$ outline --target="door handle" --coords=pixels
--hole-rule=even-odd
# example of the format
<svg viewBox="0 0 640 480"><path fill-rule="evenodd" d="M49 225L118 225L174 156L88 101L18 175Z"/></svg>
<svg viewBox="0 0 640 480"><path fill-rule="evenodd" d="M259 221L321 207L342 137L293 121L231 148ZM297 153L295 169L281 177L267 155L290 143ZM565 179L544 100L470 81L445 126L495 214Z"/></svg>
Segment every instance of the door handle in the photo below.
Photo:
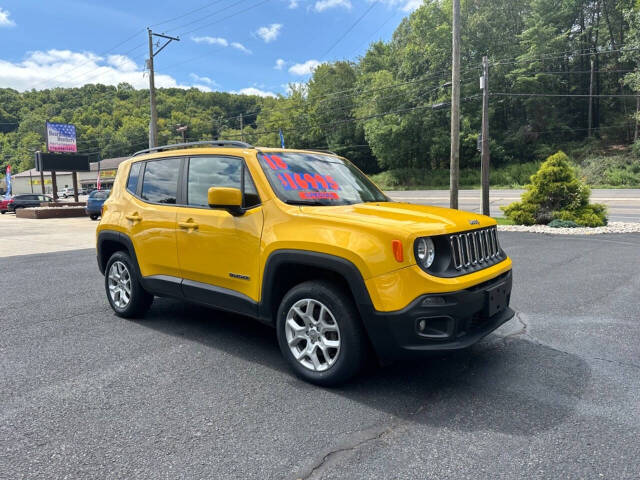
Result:
<svg viewBox="0 0 640 480"><path fill-rule="evenodd" d="M142 219L142 218L137 212L131 215L126 215L125 218L129 220L134 222L143 220Z"/></svg>
<svg viewBox="0 0 640 480"><path fill-rule="evenodd" d="M191 220L184 222L178 222L178 224L180 228L189 230L192 229L198 229L198 224L197 224Z"/></svg>

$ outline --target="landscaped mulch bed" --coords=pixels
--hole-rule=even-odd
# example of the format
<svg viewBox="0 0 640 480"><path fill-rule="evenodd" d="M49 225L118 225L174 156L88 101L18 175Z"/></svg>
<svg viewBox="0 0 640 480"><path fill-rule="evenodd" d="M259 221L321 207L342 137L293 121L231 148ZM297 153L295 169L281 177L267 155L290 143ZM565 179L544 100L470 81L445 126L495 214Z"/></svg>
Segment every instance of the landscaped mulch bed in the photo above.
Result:
<svg viewBox="0 0 640 480"><path fill-rule="evenodd" d="M598 234L621 233L640 233L640 223L622 222L609 222L608 226L591 228L586 227L568 228L553 228L546 225L535 225L531 226L519 225L502 225L498 226L499 231L520 232L527 232L553 234L566 235L589 235Z"/></svg>

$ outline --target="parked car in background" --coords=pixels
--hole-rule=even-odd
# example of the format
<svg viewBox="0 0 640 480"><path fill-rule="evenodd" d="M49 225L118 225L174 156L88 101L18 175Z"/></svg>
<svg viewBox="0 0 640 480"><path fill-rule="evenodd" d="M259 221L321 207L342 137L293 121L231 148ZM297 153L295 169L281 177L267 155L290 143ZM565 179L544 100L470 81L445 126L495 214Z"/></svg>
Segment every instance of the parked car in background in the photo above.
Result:
<svg viewBox="0 0 640 480"><path fill-rule="evenodd" d="M24 194L15 196L8 202L8 212L14 212L21 208L38 207L41 203L46 202L53 202L53 198L47 195L37 194Z"/></svg>
<svg viewBox="0 0 640 480"><path fill-rule="evenodd" d="M74 196L74 192L73 188L70 187L66 187L61 190L57 192L58 197L63 198L67 198L71 196Z"/></svg>
<svg viewBox="0 0 640 480"><path fill-rule="evenodd" d="M12 197L7 197L9 198L4 197L0 197L0 212L1 214L5 214L8 210L8 205Z"/></svg>
<svg viewBox="0 0 640 480"><path fill-rule="evenodd" d="M86 212L89 217L93 220L97 220L101 215L102 207L105 201L108 197L110 193L110 190L93 190L89 195L87 201Z"/></svg>

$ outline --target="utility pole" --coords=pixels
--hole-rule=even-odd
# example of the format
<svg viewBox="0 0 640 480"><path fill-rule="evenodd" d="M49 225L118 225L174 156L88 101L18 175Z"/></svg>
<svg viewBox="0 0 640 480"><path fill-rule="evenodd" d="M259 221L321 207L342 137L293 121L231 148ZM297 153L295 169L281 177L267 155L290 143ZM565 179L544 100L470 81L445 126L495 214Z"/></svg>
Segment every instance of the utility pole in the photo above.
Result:
<svg viewBox="0 0 640 480"><path fill-rule="evenodd" d="M147 61L147 67L149 70L150 108L149 143L149 148L153 148L157 146L158 141L157 126L157 116L155 92L154 58L161 51L172 41L179 41L179 37L172 37L161 34L154 33L149 27L148 30L149 57ZM154 52L153 36L165 38L167 41Z"/></svg>
<svg viewBox="0 0 640 480"><path fill-rule="evenodd" d="M634 142L639 139L638 138L638 113L640 110L640 96L636 95L636 122L635 120L636 127L633 133L633 140Z"/></svg>
<svg viewBox="0 0 640 480"><path fill-rule="evenodd" d="M450 160L450 208L458 209L459 167L460 123L460 0L453 0L452 51L452 82L451 115L451 137Z"/></svg>
<svg viewBox="0 0 640 480"><path fill-rule="evenodd" d="M593 57L591 57L590 64L590 79L589 92L588 115L588 137L592 137L593 119L593 89L595 73L595 65Z"/></svg>
<svg viewBox="0 0 640 480"><path fill-rule="evenodd" d="M488 76L489 65L487 56L483 56L482 62L483 68L483 75L481 78L481 88L483 91L482 116L482 128L481 159L481 174L482 196L482 214L490 217L490 207L489 190L490 186L489 175L490 160L489 139L489 74Z"/></svg>
<svg viewBox="0 0 640 480"><path fill-rule="evenodd" d="M243 122L243 114L240 114L239 117L240 131L241 141L245 142L244 141Z"/></svg>
<svg viewBox="0 0 640 480"><path fill-rule="evenodd" d="M178 126L176 129L176 131L182 134L183 142L184 143L186 143L187 142L186 137L186 132L188 128L188 126L186 125L181 125L183 126Z"/></svg>

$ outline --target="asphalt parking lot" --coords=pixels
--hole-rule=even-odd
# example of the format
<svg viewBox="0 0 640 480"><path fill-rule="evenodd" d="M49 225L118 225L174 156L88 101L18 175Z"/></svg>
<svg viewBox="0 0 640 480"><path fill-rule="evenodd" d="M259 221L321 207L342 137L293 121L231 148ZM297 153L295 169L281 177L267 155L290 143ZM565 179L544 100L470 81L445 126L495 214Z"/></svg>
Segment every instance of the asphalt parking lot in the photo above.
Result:
<svg viewBox="0 0 640 480"><path fill-rule="evenodd" d="M292 376L280 355L273 330L250 320L167 299L158 299L145 319L132 322L115 317L109 309L92 249L0 258L0 477L11 479L92 478L232 478L253 479L314 478L335 479L590 478L635 479L640 473L640 235L562 236L502 232L502 244L515 261L512 305L519 316L470 350L370 370L346 387L328 390L305 384Z"/></svg>

